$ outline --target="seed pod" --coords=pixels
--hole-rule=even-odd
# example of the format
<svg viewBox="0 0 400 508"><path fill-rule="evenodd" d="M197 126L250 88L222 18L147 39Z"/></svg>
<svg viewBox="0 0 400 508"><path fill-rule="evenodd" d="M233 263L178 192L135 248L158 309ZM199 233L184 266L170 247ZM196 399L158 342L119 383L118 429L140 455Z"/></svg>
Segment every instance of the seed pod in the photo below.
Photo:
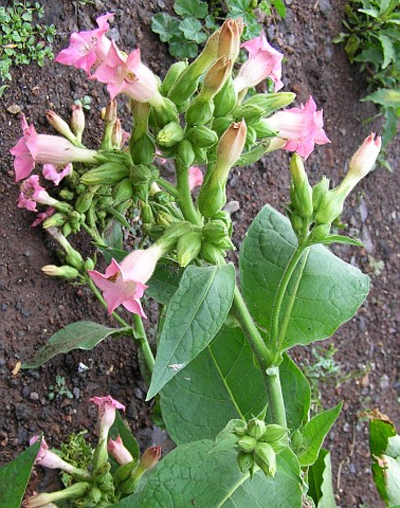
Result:
<svg viewBox="0 0 400 508"><path fill-rule="evenodd" d="M277 424L268 424L265 429L265 431L263 435L262 436L261 440L267 442L277 441L281 439L285 436L286 436L288 432L287 428Z"/></svg>
<svg viewBox="0 0 400 508"><path fill-rule="evenodd" d="M247 423L248 434L257 440L261 439L266 429L266 426L265 422L259 419L255 418L253 418Z"/></svg>
<svg viewBox="0 0 400 508"><path fill-rule="evenodd" d="M239 448L246 453L249 453L254 451L257 443L257 440L253 437L252 437L248 435L244 436L238 440L238 444L237 442Z"/></svg>
<svg viewBox="0 0 400 508"><path fill-rule="evenodd" d="M265 474L273 477L276 472L276 454L272 447L268 443L262 442L258 442L255 448L254 455L255 463L263 470Z"/></svg>
<svg viewBox="0 0 400 508"><path fill-rule="evenodd" d="M240 451L237 457L237 461L240 469L242 473L247 473L247 472L252 470L254 466L255 462L253 456L253 454Z"/></svg>
<svg viewBox="0 0 400 508"><path fill-rule="evenodd" d="M189 129L187 133L187 139L193 143L201 148L209 148L215 145L218 141L218 136L216 132L209 128L204 126L197 126Z"/></svg>

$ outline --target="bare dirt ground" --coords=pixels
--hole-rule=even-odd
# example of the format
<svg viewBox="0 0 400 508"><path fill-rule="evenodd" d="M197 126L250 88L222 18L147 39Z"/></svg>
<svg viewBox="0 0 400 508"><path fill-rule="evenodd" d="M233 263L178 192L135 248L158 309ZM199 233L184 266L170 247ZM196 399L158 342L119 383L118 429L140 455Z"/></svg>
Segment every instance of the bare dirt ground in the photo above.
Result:
<svg viewBox="0 0 400 508"><path fill-rule="evenodd" d="M109 323L105 313L86 290L42 275L41 266L57 262L53 247L39 228L31 228L32 216L16 208L18 190L15 184L9 150L20 136L19 120L6 110L16 103L40 132L51 132L45 121L45 111L50 108L67 118L73 100L89 95L93 100L87 123L94 127L86 141L96 137L99 110L106 104L106 96L98 85L87 82L83 74L48 61L42 69L34 65L13 70L13 82L2 98L0 113L0 144L2 157L0 172L0 398L3 402L0 417L0 464L7 462L25 448L29 437L43 431L50 445L57 446L69 433L86 428L93 431L96 410L87 403L90 396L110 394L127 405L126 419L144 447L154 440L164 440L165 435L153 429L150 417L151 408L144 403L146 387L140 377L135 347L129 339L108 339L91 352L78 351L56 357L39 370L12 372L18 361L27 358L63 325L83 319ZM400 217L400 139L398 135L391 145L388 157L394 169L393 174L379 168L367 177L354 194L342 219L349 233L359 236L365 245L365 249L341 248L341 256L368 272L372 279L372 290L367 301L356 317L337 333L333 341L338 351L334 358L349 379L339 385L322 385L324 407L329 408L344 399L344 409L326 444L332 453L337 501L342 508L384 507L377 495L370 472L367 425L360 413L365 409L377 407L400 425L399 331L400 321L399 229ZM364 78L348 62L342 47L333 45L330 39L340 31L345 1L304 0L288 2L288 17L284 20L265 20L265 30L271 43L288 57L283 69L285 90L297 93L297 104L304 103L311 93L324 112L326 131L332 143L318 148L306 163L313 184L325 173L336 185L342 177L352 154L371 130L382 128L379 118L374 124L361 124L362 120L377 113L373 106L358 101L368 93ZM92 28L95 17L107 11L115 12L114 35L125 49L141 46L144 60L153 71L163 76L171 59L150 28L151 15L172 7L172 0L126 0L96 1L94 6L78 6L66 0L43 1L47 21L57 26L56 52L67 45L69 31ZM249 224L263 204L270 203L281 211L288 198L288 156L280 152L253 167L234 170L230 183L230 199L239 202L240 208L235 214L235 241L238 246ZM54 385L57 375L62 376L74 398L60 395L49 401L50 385ZM296 360L306 363L310 360L310 351L296 350ZM369 374L355 374L369 365ZM80 373L80 362L89 368Z"/></svg>

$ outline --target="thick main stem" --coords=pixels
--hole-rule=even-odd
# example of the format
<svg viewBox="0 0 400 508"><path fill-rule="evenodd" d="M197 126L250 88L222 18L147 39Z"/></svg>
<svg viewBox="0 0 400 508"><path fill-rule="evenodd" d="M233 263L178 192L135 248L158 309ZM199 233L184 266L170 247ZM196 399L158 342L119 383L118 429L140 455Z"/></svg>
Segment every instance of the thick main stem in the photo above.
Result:
<svg viewBox="0 0 400 508"><path fill-rule="evenodd" d="M273 356L260 334L249 312L241 294L237 286L235 288L232 310L242 329L244 334L254 350L260 364L263 374L267 390L269 406L272 417L272 421L283 426L287 426L286 414L279 374L279 367L272 367L273 363Z"/></svg>

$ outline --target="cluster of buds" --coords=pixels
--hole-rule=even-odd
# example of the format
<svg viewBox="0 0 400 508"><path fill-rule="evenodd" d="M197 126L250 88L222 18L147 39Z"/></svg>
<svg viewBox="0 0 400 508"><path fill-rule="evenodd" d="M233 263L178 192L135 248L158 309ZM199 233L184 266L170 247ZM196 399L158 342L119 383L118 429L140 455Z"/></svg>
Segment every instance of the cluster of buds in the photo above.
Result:
<svg viewBox="0 0 400 508"><path fill-rule="evenodd" d="M237 425L233 432L238 439L237 444L238 453L237 460L240 468L243 473L249 473L253 475L255 465L262 469L265 474L273 477L276 472L276 456L283 450L288 447L288 429L278 424L267 424L262 420L254 418L241 425Z"/></svg>
<svg viewBox="0 0 400 508"><path fill-rule="evenodd" d="M146 450L140 458L134 458L124 445L120 436L115 440L109 439L109 433L116 416L116 409L125 410L125 406L108 396L106 397L94 397L90 400L98 406L99 424L99 442L94 451L91 466L87 469L80 469L63 460L58 453L51 451L44 439L36 436L29 441L31 446L41 438L40 448L34 464L51 469L60 469L72 477L72 484L66 488L57 492L34 494L23 501L22 508L39 508L56 507L55 502L75 501L77 506L84 508L92 508L98 506L110 506L117 502L120 498L134 491L141 476L148 470L156 466L161 456L161 447L152 447ZM120 465L114 474L110 473L111 466L108 454L112 455Z"/></svg>
<svg viewBox="0 0 400 508"><path fill-rule="evenodd" d="M363 178L372 170L381 149L381 137L371 133L365 140L350 160L348 172L340 185L333 189L329 189L329 179L323 177L313 188L310 184L301 157L296 154L292 157L290 168L292 176L290 194L291 200L288 211L292 226L300 241L307 241L313 243L328 241L332 222L342 213L345 199L357 184Z"/></svg>

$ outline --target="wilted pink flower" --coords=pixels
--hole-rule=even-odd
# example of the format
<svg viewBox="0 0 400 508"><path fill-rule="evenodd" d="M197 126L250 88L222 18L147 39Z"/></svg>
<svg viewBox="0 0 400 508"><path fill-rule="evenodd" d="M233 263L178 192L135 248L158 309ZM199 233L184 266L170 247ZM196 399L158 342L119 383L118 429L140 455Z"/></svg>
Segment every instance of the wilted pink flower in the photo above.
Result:
<svg viewBox="0 0 400 508"><path fill-rule="evenodd" d="M249 58L241 67L237 76L234 80L234 86L237 93L248 88L255 86L268 77L274 82L274 91L276 92L282 88L283 84L281 80L282 71L281 62L284 55L275 50L268 42L264 35L262 35L244 43L240 46L247 50L249 54Z"/></svg>
<svg viewBox="0 0 400 508"><path fill-rule="evenodd" d="M118 94L122 93L139 102L149 102L158 92L158 83L154 74L141 62L140 49L136 49L128 55L118 50L113 40L106 59L98 68L91 78L106 84L112 100Z"/></svg>
<svg viewBox="0 0 400 508"><path fill-rule="evenodd" d="M35 464L51 469L60 469L70 474L71 474L77 470L76 468L62 459L55 453L50 450L49 447L44 438L42 438L40 448L37 456L35 460ZM39 436L35 436L29 440L30 447L39 440Z"/></svg>
<svg viewBox="0 0 400 508"><path fill-rule="evenodd" d="M315 143L320 145L325 144L330 142L323 128L323 110L317 111L317 107L315 102L311 96L304 107L302 104L300 108L292 108L282 111L277 112L267 119L268 125L272 130L278 131L278 137L287 140L284 149L293 152L295 151L306 160L314 148Z"/></svg>
<svg viewBox="0 0 400 508"><path fill-rule="evenodd" d="M50 207L44 212L38 213L37 218L32 222L31 227L36 227L45 221L45 220L53 215L55 211L55 209L51 207Z"/></svg>
<svg viewBox="0 0 400 508"><path fill-rule="evenodd" d="M152 274L159 259L164 252L159 245L155 245L145 250L137 250L126 256L120 264L113 259L103 275L97 271L88 271L89 274L93 281L103 292L103 296L107 304L109 315L121 304L128 310L143 317L146 317L143 311L140 300L143 295L146 288L145 284Z"/></svg>
<svg viewBox="0 0 400 508"><path fill-rule="evenodd" d="M44 164L42 171L44 178L53 181L54 185L59 185L60 181L65 177L72 173L73 167L71 163L68 163L64 168L59 171L59 167L53 164Z"/></svg>
<svg viewBox="0 0 400 508"><path fill-rule="evenodd" d="M10 151L15 157L14 165L16 178L17 182L22 179L27 178L35 167L35 163L51 164L63 166L71 162L75 161L92 163L96 161L97 151L77 147L65 138L58 136L46 135L37 133L33 125L28 126L24 115L21 116L21 124L23 132L23 136Z"/></svg>
<svg viewBox="0 0 400 508"><path fill-rule="evenodd" d="M83 31L78 33L74 32L70 38L70 46L66 49L62 50L56 57L56 61L64 65L72 66L84 69L89 76L92 67L96 68L104 61L111 46L111 41L104 34L110 29L107 20L114 15L111 13L107 13L95 19L99 28L89 31Z"/></svg>
<svg viewBox="0 0 400 508"><path fill-rule="evenodd" d="M128 450L124 445L122 440L119 435L115 440L109 439L108 444L107 451L117 460L118 464L122 465L127 464L133 461L134 459L131 454Z"/></svg>
<svg viewBox="0 0 400 508"><path fill-rule="evenodd" d="M44 205L52 206L56 205L58 201L52 198L47 192L39 183L39 175L32 175L24 181L21 185L20 189L20 193L18 201L18 208L25 208L30 211L37 212L36 203L46 204Z"/></svg>
<svg viewBox="0 0 400 508"><path fill-rule="evenodd" d="M100 430L99 435L100 442L108 438L108 433L114 422L116 414L116 409L121 409L125 412L125 406L119 402L115 400L110 396L104 397L93 397L89 400L99 407L98 412Z"/></svg>
<svg viewBox="0 0 400 508"><path fill-rule="evenodd" d="M189 181L189 186L190 190L192 190L196 187L202 185L203 181L203 174L199 167L195 166L191 166L189 169L188 173Z"/></svg>

